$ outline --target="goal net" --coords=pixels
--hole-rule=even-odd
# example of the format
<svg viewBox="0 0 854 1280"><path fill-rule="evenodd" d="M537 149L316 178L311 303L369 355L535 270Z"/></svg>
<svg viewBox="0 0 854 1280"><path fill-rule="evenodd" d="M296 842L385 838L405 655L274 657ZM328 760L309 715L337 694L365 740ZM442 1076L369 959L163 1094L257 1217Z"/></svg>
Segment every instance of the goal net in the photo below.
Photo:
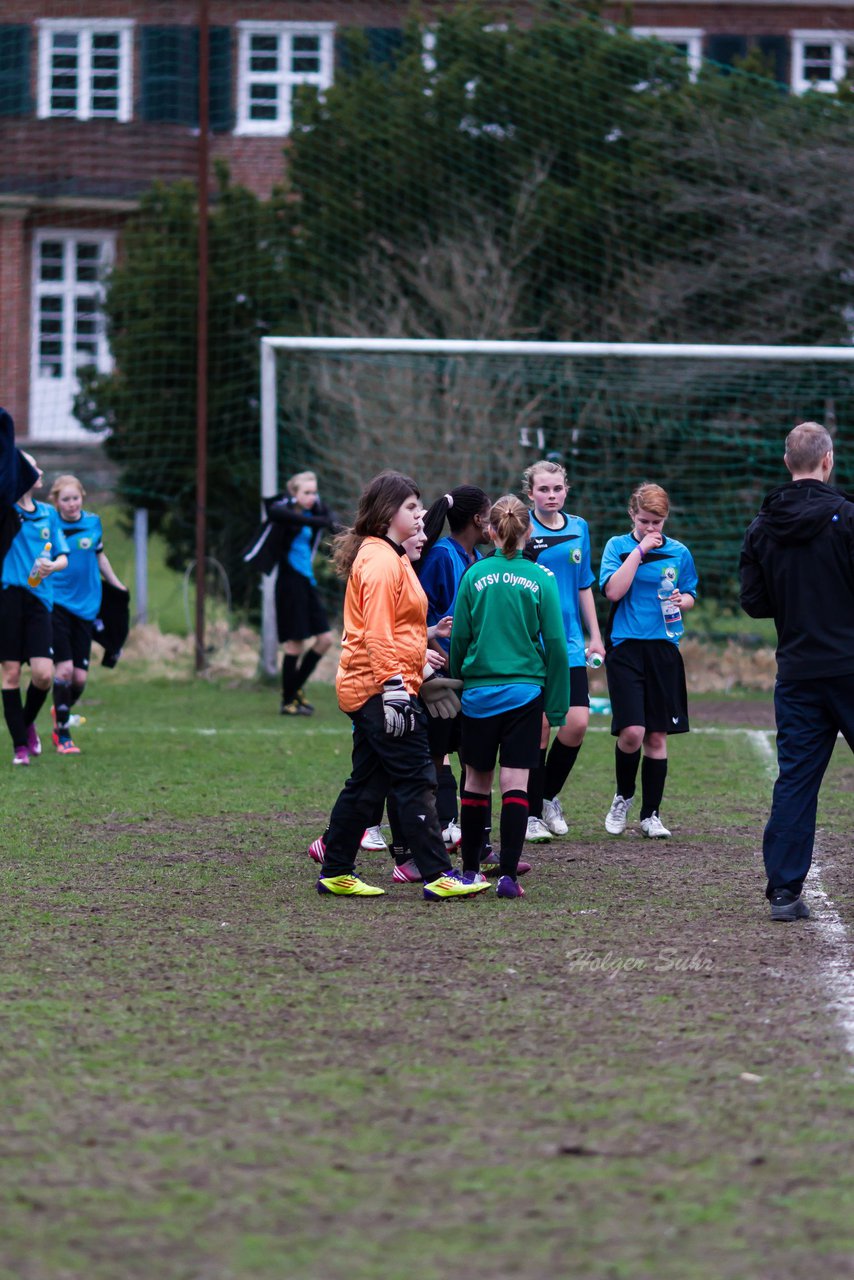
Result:
<svg viewBox="0 0 854 1280"><path fill-rule="evenodd" d="M262 340L262 494L278 492L289 474L309 467L317 472L323 496L346 518L351 515L363 484L387 466L415 475L427 503L460 482L480 485L492 496L520 490L523 469L540 456L563 462L570 478L569 506L589 521L595 557L609 537L624 529L629 493L644 480L662 484L671 496L670 531L691 546L701 572L703 597L726 607L736 600L738 553L744 530L769 489L787 479L782 460L784 435L799 421L818 419L833 431L854 414L854 348L456 341L436 340L274 337ZM265 666L271 669L275 658L271 583L265 587ZM842 450L836 482L844 485L853 463ZM334 584L325 584L334 604Z"/></svg>

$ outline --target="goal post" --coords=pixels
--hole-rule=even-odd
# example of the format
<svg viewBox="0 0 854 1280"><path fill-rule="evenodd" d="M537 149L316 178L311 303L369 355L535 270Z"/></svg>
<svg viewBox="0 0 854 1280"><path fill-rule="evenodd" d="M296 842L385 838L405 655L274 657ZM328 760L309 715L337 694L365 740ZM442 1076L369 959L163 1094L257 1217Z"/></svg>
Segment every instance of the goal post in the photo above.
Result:
<svg viewBox="0 0 854 1280"><path fill-rule="evenodd" d="M269 336L261 339L261 487L264 498L278 492L286 473L314 467L337 505L352 510L361 481L386 465L412 471L423 484L435 473L438 493L460 482L480 483L491 493L519 487L520 466L549 451L563 458L582 513L591 520L596 511L613 523L634 483L653 478L671 489L675 509L704 537L715 524L715 513L728 508L726 536L710 535L706 545L718 591L739 532L764 491L782 480L782 438L796 421L815 416L833 428L854 415L854 346L497 341L324 336L312 337ZM270 675L276 672L275 578L271 574L263 580L262 668ZM710 508L706 523L697 515L697 505ZM594 528L599 541L617 530Z"/></svg>

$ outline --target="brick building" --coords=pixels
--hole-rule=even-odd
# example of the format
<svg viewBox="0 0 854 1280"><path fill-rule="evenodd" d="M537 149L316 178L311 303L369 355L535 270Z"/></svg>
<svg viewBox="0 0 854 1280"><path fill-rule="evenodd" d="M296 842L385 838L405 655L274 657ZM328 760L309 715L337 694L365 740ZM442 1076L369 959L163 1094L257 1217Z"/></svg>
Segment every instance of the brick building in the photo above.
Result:
<svg viewBox="0 0 854 1280"><path fill-rule="evenodd" d="M101 280L120 247L122 225L152 181L195 177L197 161L198 7L192 0L35 0L4 0L0 25L0 337L0 400L15 414L20 436L48 442L88 440L71 415L76 369L88 362L109 369L110 356L101 321ZM211 159L226 158L234 180L265 196L282 174L294 86L304 83L327 86L334 81L341 28L363 26L377 57L389 56L410 5L405 0L210 0L210 95ZM854 0L748 0L737 2L634 0L634 25L640 34L654 34L683 48L691 66L704 56L726 64L756 48L772 60L777 78L798 93L812 86L831 93L854 67ZM614 5L614 20L624 20L624 7ZM529 6L519 3L520 20Z"/></svg>

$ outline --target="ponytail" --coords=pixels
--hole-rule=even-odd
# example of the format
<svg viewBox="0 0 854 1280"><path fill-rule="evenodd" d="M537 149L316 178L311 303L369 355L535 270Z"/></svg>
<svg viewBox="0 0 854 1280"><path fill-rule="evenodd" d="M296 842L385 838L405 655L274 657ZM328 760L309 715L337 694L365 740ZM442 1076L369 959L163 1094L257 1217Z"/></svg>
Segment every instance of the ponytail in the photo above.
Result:
<svg viewBox="0 0 854 1280"><path fill-rule="evenodd" d="M420 564L424 563L425 556L442 534L447 518L452 533L461 533L489 504L489 497L481 488L470 485L461 485L454 488L433 503L425 513L423 524L426 541L422 554Z"/></svg>
<svg viewBox="0 0 854 1280"><path fill-rule="evenodd" d="M530 526L530 514L528 508L514 494L507 494L498 499L490 511L489 522L500 542L502 548L506 554L513 554L524 542Z"/></svg>

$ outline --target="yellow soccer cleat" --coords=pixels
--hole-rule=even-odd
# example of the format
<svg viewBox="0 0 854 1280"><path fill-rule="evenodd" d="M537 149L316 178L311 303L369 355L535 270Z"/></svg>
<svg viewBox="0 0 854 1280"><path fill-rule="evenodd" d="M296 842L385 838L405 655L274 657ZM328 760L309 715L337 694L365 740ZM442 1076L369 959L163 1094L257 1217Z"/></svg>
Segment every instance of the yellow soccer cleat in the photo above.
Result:
<svg viewBox="0 0 854 1280"><path fill-rule="evenodd" d="M423 897L429 901L436 901L454 898L464 898L471 897L482 892L491 886L485 878L482 883L468 883L456 878L454 874L443 876L424 886Z"/></svg>
<svg viewBox="0 0 854 1280"><path fill-rule="evenodd" d="M347 896L362 896L369 897L385 895L385 890L367 884L354 875L340 875L331 877L320 877L317 882L316 887L318 894L324 895Z"/></svg>

